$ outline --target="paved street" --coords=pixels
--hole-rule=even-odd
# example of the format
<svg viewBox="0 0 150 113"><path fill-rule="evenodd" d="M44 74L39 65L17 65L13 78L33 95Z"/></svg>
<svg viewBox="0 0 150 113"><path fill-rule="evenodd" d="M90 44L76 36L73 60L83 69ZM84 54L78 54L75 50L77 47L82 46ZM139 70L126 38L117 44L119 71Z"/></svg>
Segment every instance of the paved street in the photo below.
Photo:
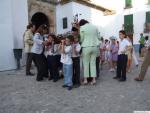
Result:
<svg viewBox="0 0 150 113"><path fill-rule="evenodd" d="M131 73L127 75L127 82L121 83L111 78L115 75L115 73L109 72L106 68L101 72L101 76L96 86L82 86L78 89L74 89L71 91L66 90L61 87L63 84L63 80L58 81L57 83L52 83L54 82L46 80L43 82L36 82L34 77L29 77L25 76L25 69L23 68L19 71L14 71L0 72L0 113L133 113L134 110L150 110L150 76L147 76L145 81L140 83L133 80L138 73L138 68L134 67ZM146 75L150 75L150 69L148 74Z"/></svg>

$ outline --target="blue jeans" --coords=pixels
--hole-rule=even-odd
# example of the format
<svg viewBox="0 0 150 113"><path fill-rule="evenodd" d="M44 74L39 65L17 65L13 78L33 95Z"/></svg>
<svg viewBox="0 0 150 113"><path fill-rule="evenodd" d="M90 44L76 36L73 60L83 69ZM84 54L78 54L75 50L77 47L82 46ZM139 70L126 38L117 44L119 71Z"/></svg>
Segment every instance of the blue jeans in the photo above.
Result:
<svg viewBox="0 0 150 113"><path fill-rule="evenodd" d="M69 64L63 64L64 80L64 84L68 86L72 86L73 85L72 80L73 72L73 68L72 64L67 65Z"/></svg>

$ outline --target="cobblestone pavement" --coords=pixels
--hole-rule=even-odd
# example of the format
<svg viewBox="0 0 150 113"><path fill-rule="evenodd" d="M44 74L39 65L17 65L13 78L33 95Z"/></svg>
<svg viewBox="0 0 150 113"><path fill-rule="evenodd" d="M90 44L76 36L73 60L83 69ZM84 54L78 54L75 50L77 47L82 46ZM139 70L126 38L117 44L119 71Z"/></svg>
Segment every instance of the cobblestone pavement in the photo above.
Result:
<svg viewBox="0 0 150 113"><path fill-rule="evenodd" d="M23 68L19 71L14 71L0 72L0 113L133 113L134 110L144 110L150 111L150 69L144 82L136 82L132 79L138 74L139 69L134 67L131 73L128 73L127 78L127 82L121 83L111 78L115 75L115 73L109 72L107 68L101 71L101 76L96 86L81 86L80 88L69 91L61 87L63 84L63 80L61 80L56 83L46 80L42 82L36 82L35 77L29 77L25 76L25 69Z"/></svg>

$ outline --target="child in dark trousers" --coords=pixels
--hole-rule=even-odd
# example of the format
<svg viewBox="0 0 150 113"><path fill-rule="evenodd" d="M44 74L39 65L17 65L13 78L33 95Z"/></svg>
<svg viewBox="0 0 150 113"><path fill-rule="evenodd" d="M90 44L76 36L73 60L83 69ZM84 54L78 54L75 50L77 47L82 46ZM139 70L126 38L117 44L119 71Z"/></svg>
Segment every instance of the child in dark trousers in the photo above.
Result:
<svg viewBox="0 0 150 113"><path fill-rule="evenodd" d="M74 36L74 41L72 45L72 53L73 67L73 81L72 79L74 87L76 88L80 86L80 53L81 47L79 43L79 40L77 36Z"/></svg>
<svg viewBox="0 0 150 113"><path fill-rule="evenodd" d="M52 44L46 47L47 51L46 52L47 56L48 66L50 73L50 75L49 80L53 80L53 82L57 82L59 78L59 68L58 70L59 66L59 60L57 56L59 52L58 49L60 48L58 46L60 45L56 44L56 40L55 42L56 38L56 36L52 34L48 36L48 39L51 40L52 43L50 43Z"/></svg>
<svg viewBox="0 0 150 113"><path fill-rule="evenodd" d="M124 30L120 30L122 31L119 31L119 37L121 41L120 40L119 47L118 56L117 69L117 73L116 77L113 78L116 79L120 81L121 82L127 81L126 80L126 70L128 58L127 55L127 51L129 48L130 44L128 40L126 38L126 34Z"/></svg>

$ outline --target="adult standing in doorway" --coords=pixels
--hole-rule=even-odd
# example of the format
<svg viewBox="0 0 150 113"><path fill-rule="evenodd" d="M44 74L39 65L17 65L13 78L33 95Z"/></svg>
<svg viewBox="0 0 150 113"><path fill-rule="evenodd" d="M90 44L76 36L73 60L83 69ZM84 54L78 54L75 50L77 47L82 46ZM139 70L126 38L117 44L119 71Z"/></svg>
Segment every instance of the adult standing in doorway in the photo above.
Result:
<svg viewBox="0 0 150 113"><path fill-rule="evenodd" d="M88 83L87 78L91 77L89 76L91 75L92 80L91 85L96 84L96 62L97 52L97 48L99 44L99 33L97 27L91 24L86 20L82 19L79 23L80 27L80 39L82 50L83 58L84 74L84 84L87 84Z"/></svg>

